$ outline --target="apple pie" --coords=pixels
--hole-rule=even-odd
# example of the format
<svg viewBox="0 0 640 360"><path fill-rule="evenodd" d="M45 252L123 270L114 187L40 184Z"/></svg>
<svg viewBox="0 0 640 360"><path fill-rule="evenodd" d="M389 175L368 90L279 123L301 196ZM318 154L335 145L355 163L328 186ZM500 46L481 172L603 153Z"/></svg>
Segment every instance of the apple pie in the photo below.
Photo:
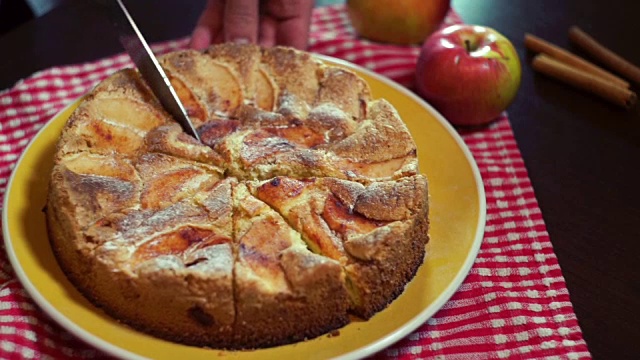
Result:
<svg viewBox="0 0 640 360"><path fill-rule="evenodd" d="M158 337L187 344L228 349L271 347L316 337L346 325L354 316L368 320L400 295L423 262L429 227L428 180L419 172L415 142L393 106L384 99L372 99L368 84L353 72L320 61L308 53L282 47L264 49L251 45L215 45L204 51L183 50L159 58L203 142L186 135L162 107L134 69L120 70L96 86L81 102L68 121L57 144L45 212L51 245L63 271L82 294L117 320Z"/></svg>

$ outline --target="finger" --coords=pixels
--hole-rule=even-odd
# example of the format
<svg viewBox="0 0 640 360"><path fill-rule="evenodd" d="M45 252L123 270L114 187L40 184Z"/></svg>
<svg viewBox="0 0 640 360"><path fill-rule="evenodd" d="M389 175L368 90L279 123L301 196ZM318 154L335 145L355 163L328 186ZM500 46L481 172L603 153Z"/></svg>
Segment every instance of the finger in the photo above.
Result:
<svg viewBox="0 0 640 360"><path fill-rule="evenodd" d="M266 13L278 20L285 20L299 17L312 9L313 5L313 0L266 0L264 7Z"/></svg>
<svg viewBox="0 0 640 360"><path fill-rule="evenodd" d="M308 45L309 31L309 23L310 19L304 18L297 18L280 22L277 26L276 33L276 43L279 45L294 47L305 51Z"/></svg>
<svg viewBox="0 0 640 360"><path fill-rule="evenodd" d="M278 24L276 20L269 16L262 16L260 21L259 40L258 38L259 45L266 47L273 47L276 43L276 30Z"/></svg>
<svg viewBox="0 0 640 360"><path fill-rule="evenodd" d="M255 43L257 39L259 17L259 0L226 0L224 16L224 35L225 41L238 42L246 42Z"/></svg>
<svg viewBox="0 0 640 360"><path fill-rule="evenodd" d="M204 49L214 42L212 41L221 33L224 7L224 0L209 0L197 23L197 24L192 34L189 47L198 50Z"/></svg>
<svg viewBox="0 0 640 360"><path fill-rule="evenodd" d="M300 49L306 49L308 41L310 21L314 2L313 0L267 0L264 6L265 13L277 22L275 39L277 45L291 46Z"/></svg>
<svg viewBox="0 0 640 360"><path fill-rule="evenodd" d="M220 44L224 42L224 36L223 31L221 31L213 38L211 43L214 44Z"/></svg>

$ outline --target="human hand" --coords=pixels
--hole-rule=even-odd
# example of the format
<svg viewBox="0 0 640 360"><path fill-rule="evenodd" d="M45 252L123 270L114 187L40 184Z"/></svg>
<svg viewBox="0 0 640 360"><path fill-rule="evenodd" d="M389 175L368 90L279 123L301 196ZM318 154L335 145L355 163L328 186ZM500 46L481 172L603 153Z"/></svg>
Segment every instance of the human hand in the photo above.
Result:
<svg viewBox="0 0 640 360"><path fill-rule="evenodd" d="M206 7L199 19L191 38L190 47L199 50L206 48L211 44L224 42L255 43L267 47L277 45L291 46L300 49L306 49L308 41L311 13L314 4L314 0L208 0Z"/></svg>

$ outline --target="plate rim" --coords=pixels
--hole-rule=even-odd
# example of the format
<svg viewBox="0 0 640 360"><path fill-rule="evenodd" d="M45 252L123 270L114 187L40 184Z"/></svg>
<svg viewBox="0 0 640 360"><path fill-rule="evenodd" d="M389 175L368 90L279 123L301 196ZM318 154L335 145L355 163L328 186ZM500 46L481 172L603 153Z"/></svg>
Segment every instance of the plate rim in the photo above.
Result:
<svg viewBox="0 0 640 360"><path fill-rule="evenodd" d="M408 97L427 110L445 129L452 137L461 150L471 169L478 194L478 221L473 241L469 252L462 266L451 282L432 304L428 306L398 329L369 344L336 357L333 359L347 360L364 358L391 346L405 337L423 324L440 310L456 292L469 273L478 254L484 235L486 223L486 196L482 177L476 162L467 145L452 125L434 108L424 100L405 87L387 77L361 66L345 60L322 54L312 53L314 57L359 71L381 82ZM120 358L135 359L148 359L143 356L126 350L83 329L65 316L48 301L44 297L34 285L26 274L18 259L13 247L8 229L8 213L9 193L16 175L16 171L34 143L50 126L55 118L76 104L84 95L75 99L51 117L33 137L24 149L15 164L6 186L5 196L3 200L2 219L2 230L5 247L11 265L18 279L32 299L44 312L65 329L84 342L106 353Z"/></svg>

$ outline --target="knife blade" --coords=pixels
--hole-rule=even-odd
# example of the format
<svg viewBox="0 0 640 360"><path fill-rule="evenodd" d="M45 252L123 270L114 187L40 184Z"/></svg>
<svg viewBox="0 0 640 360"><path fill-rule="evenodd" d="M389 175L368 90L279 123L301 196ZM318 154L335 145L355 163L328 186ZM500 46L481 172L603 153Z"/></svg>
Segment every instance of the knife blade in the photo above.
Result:
<svg viewBox="0 0 640 360"><path fill-rule="evenodd" d="M138 69L144 80L149 86L164 108L182 127L185 132L200 141L199 136L184 107L171 84L169 79L123 3L121 0L98 0L99 3L106 7L110 20L117 30L120 42L127 52Z"/></svg>

